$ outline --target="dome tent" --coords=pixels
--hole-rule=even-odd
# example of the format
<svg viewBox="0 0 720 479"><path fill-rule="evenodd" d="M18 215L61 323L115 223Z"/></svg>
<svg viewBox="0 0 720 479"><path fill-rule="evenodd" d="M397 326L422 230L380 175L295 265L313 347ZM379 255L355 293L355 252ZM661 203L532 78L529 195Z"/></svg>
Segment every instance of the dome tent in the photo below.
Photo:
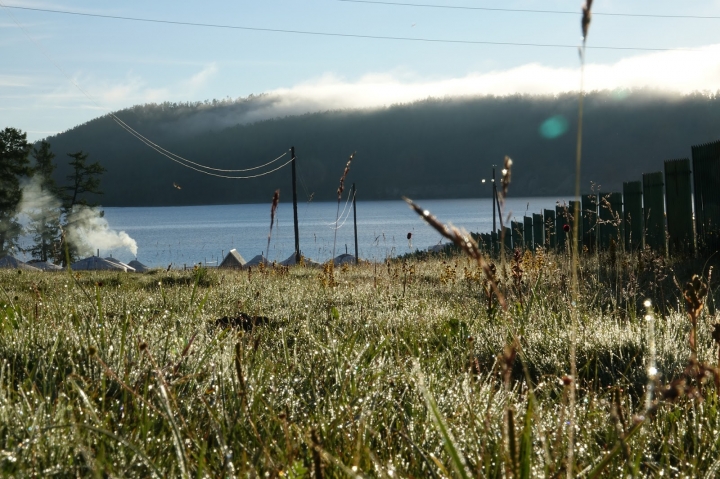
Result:
<svg viewBox="0 0 720 479"><path fill-rule="evenodd" d="M63 267L52 263L48 261L32 260L26 263L43 271L62 271Z"/></svg>
<svg viewBox="0 0 720 479"><path fill-rule="evenodd" d="M109 271L120 271L127 272L127 266L122 266L119 264L104 259L97 256L91 256L71 264L71 270L84 271L102 270Z"/></svg>
<svg viewBox="0 0 720 479"><path fill-rule="evenodd" d="M243 269L247 263L243 257L238 253L236 249L231 249L218 267L218 268L235 269Z"/></svg>
<svg viewBox="0 0 720 479"><path fill-rule="evenodd" d="M135 269L136 272L140 272L140 273L149 271L150 269L149 267L140 262L136 259L128 263L129 266Z"/></svg>
<svg viewBox="0 0 720 479"><path fill-rule="evenodd" d="M17 269L31 271L40 271L40 269L19 260L11 255L7 255L0 259L0 268L5 269Z"/></svg>
<svg viewBox="0 0 720 479"><path fill-rule="evenodd" d="M289 257L280 263L280 265L285 266L292 266L297 264L296 259L295 253L292 253ZM318 267L322 265L310 259L303 256L302 259L303 264L307 267Z"/></svg>
<svg viewBox="0 0 720 479"><path fill-rule="evenodd" d="M136 272L135 268L114 258L110 257L104 259L107 261L109 261L123 267L125 267L127 272Z"/></svg>

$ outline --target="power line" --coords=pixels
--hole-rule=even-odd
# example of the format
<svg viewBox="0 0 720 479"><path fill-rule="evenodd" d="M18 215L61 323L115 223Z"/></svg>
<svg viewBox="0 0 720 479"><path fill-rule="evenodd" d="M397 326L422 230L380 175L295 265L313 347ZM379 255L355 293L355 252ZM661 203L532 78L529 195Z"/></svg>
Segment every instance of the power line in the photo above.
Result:
<svg viewBox="0 0 720 479"><path fill-rule="evenodd" d="M223 175L206 171L209 170L221 172L244 172L256 170L274 163L287 155L287 151L277 158L262 165L245 169L229 170L213 168L187 159L168 150L153 142L135 130L122 120L116 116L113 112L108 112L109 116L122 128L146 145L167 158L189 169L211 176L228 179L250 179L260 177L277 171L292 162L292 158L280 166L272 170L254 175L242 176L237 176ZM44 48L44 47L32 38L27 31L15 18L10 12L6 12L17 26L22 30L25 35L41 52L80 92L100 109L107 110L100 105L60 66ZM20 7L9 7L0 2L0 7L11 8L22 8ZM198 168L205 168L205 171ZM191 164L199 167L190 166Z"/></svg>
<svg viewBox="0 0 720 479"><path fill-rule="evenodd" d="M119 20L185 26L277 33L318 36L397 41L405 41L430 43L484 45L558 48L568 48L577 49L578 45L524 42L513 42L474 40L461 40L415 37L371 35L284 29L267 28L233 25L191 22L112 15L87 13L65 10L35 8L33 7L5 6L5 8L69 15ZM644 51L671 51L675 50L690 51L699 51L698 49L688 48L659 48L616 46L588 46L588 48L599 50Z"/></svg>
<svg viewBox="0 0 720 479"><path fill-rule="evenodd" d="M547 10L537 9L520 9L493 7L460 6L452 5L424 4L385 1L367 0L335 0L340 2L384 5L410 7L417 7L443 9L464 10L496 11L503 12L535 13L550 14L563 14L582 15L580 11ZM593 11L591 15L598 16L633 17L650 18L670 18L693 19L720 19L720 16L686 15L667 15L663 14L627 13L597 12Z"/></svg>

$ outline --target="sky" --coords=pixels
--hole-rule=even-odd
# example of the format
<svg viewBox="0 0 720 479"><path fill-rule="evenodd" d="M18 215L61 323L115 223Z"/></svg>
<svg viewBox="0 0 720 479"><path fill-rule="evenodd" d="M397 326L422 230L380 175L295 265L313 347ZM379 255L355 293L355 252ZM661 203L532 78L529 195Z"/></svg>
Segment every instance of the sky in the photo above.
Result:
<svg viewBox="0 0 720 479"><path fill-rule="evenodd" d="M557 93L579 89L580 0L397 0L414 6L335 0L207 0L201 1L0 0L0 128L11 126L24 130L33 141L71 128L106 113L137 104L237 98L264 93L276 96L292 112L391 105L431 97ZM720 0L671 1L667 0L596 0L588 39L586 85L588 89L650 88L681 93L720 91ZM452 43L364 38L205 27L102 18L18 9L10 6L125 17L318 33L448 40ZM579 12L567 14L423 7L416 4L462 7ZM599 14L674 15L718 18L674 18ZM560 46L506 45L463 42L523 43Z"/></svg>

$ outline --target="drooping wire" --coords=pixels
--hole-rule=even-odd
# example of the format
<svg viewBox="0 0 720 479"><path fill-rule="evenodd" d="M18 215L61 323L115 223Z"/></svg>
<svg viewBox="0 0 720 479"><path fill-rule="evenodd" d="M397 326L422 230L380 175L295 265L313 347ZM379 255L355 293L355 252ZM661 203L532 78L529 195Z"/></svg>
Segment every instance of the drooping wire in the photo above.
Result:
<svg viewBox="0 0 720 479"><path fill-rule="evenodd" d="M347 198L344 207L342 211L338 216L338 220L335 221L330 223L325 223L325 226L334 227L332 226L337 226L338 222L339 222L339 218L342 218L346 211L350 198L350 191L348 191Z"/></svg>
<svg viewBox="0 0 720 479"><path fill-rule="evenodd" d="M233 173L238 172L245 172L259 169L274 163L287 155L287 151L275 159L262 165L244 169L220 169L211 167L189 160L166 149L148 139L128 125L124 121L120 119L113 113L108 113L112 118L125 129L130 132L131 131L144 141L164 152L176 158L181 161L183 161L193 165L213 171L224 172L229 172Z"/></svg>
<svg viewBox="0 0 720 479"><path fill-rule="evenodd" d="M235 176L223 175L206 171L184 163L178 159L174 158L152 143L145 140L141 135L137 134L134 130L126 128L123 124L119 123L118 124L132 135L152 149L171 160L187 168L203 174L215 177L227 179L249 179L261 177L272 173L278 171L292 162L293 158L279 166L269 171L253 175L243 176Z"/></svg>
<svg viewBox="0 0 720 479"><path fill-rule="evenodd" d="M342 228L347 221L351 212L351 211L349 208L342 222L342 223L335 227L330 227L336 230L338 230ZM353 201L355 197L355 192L353 195Z"/></svg>
<svg viewBox="0 0 720 479"><path fill-rule="evenodd" d="M437 38L393 36L374 35L331 32L254 27L235 25L202 23L112 15L96 14L64 10L35 8L31 7L7 6L0 4L6 8L10 8L50 13L121 20L198 27L277 33L317 36L397 41L408 41L428 43L462 44L479 45L510 46L557 48L569 48L576 49L577 45L525 42L510 42L483 40L457 40ZM639 51L692 51L701 52L701 49L693 48L658 48L623 46L602 46L597 45L586 47L601 50Z"/></svg>
<svg viewBox="0 0 720 479"><path fill-rule="evenodd" d="M559 10L527 9L522 9L494 7L467 6L401 2L370 0L335 0L341 2L380 5L442 9L461 10L496 11L502 12L521 13L562 14L564 15L569 14L578 16L581 14L577 11ZM599 12L593 12L594 16L638 17L645 18L668 18L691 19L720 19L720 16L687 15L671 14L631 13Z"/></svg>
<svg viewBox="0 0 720 479"><path fill-rule="evenodd" d="M260 174L244 176L236 176L222 175L199 169L204 168L207 170L225 172L244 172L256 170L274 163L287 155L287 151L275 159L262 165L245 169L228 170L215 168L188 160L158 145L147 138L128 125L122 120L116 116L113 112L108 112L109 116L123 129L152 149L171 160L185 167L204 174L221 178L232 179L250 179L260 177L275 172L290 163L292 159L272 170ZM59 71L89 100L99 108L106 111L107 109L98 104L93 97L86 92L53 58L41 44L34 40L22 24L21 25L8 9L17 7L9 7L0 1L0 7L4 7L4 11L23 32L24 34L56 68ZM197 166L198 168L189 165L191 164Z"/></svg>

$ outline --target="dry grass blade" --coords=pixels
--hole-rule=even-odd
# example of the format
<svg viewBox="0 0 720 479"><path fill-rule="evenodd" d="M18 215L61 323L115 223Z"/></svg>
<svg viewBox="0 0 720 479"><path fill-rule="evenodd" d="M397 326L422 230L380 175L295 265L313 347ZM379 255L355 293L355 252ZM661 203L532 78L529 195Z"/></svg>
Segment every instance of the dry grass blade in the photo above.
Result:
<svg viewBox="0 0 720 479"><path fill-rule="evenodd" d="M586 4L583 6L582 13L582 19L581 23L583 36L583 42L585 42L588 34L589 28L591 21L591 14L592 0L586 0Z"/></svg>
<svg viewBox="0 0 720 479"><path fill-rule="evenodd" d="M355 153L355 152L351 154L344 170L343 174L340 179L340 183L337 191L338 201L342 200L341 199L342 194L344 190L344 183L347 176L350 170L351 163L354 157Z"/></svg>
<svg viewBox="0 0 720 479"><path fill-rule="evenodd" d="M271 238L272 230L274 223L276 211L279 203L280 194L280 190L278 188L273 195L271 210L271 220L266 252L266 256L269 256L269 250Z"/></svg>
<svg viewBox="0 0 720 479"><path fill-rule="evenodd" d="M503 309L507 309L507 305L504 296L499 290L494 280L494 274L488 263L484 258L478 245L468 233L457 228L452 225L448 226L442 223L427 210L422 209L409 198L403 197L410 207L419 215L431 226L438 231L441 235L450 240L469 256L474 259L483 271L499 301Z"/></svg>

